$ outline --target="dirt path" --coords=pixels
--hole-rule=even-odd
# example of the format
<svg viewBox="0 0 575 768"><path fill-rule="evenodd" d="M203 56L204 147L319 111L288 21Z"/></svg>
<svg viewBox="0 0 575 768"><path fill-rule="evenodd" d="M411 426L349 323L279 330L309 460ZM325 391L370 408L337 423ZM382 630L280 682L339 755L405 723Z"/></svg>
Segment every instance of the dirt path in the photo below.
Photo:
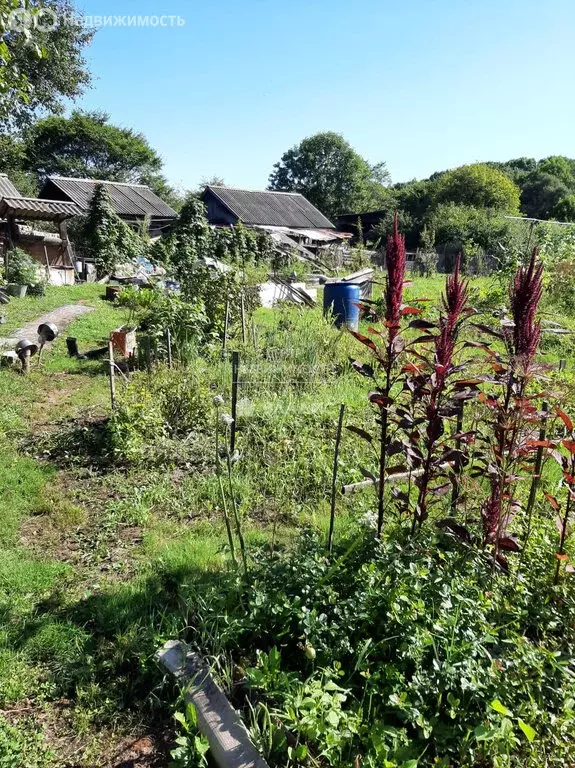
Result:
<svg viewBox="0 0 575 768"><path fill-rule="evenodd" d="M20 339L27 338L34 342L37 337L37 330L39 326L44 323L54 323L61 332L70 324L83 315L94 310L93 307L80 304L68 304L51 311L26 324L22 327L12 332L10 336L4 338L0 337L0 347L6 347L13 348Z"/></svg>

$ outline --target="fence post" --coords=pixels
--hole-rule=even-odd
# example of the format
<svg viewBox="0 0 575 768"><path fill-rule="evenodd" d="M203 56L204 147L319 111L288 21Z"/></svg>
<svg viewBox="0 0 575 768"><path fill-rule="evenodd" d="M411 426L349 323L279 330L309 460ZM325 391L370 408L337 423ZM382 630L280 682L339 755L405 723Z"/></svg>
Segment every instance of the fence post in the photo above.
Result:
<svg viewBox="0 0 575 768"><path fill-rule="evenodd" d="M246 329L246 325L245 302L244 293L242 289L241 298L241 312L242 334L242 341L245 346L247 338Z"/></svg>
<svg viewBox="0 0 575 768"><path fill-rule="evenodd" d="M231 405L233 422L231 426L230 453L233 454L235 450L236 436L237 410L239 367L239 352L235 350L232 354L232 401Z"/></svg>
<svg viewBox="0 0 575 768"><path fill-rule="evenodd" d="M227 342L229 322L229 297L226 298L225 310L224 333L223 338L222 357L225 357L227 348Z"/></svg>
<svg viewBox="0 0 575 768"><path fill-rule="evenodd" d="M172 353L171 332L169 328L166 330L167 352L167 356L168 368L171 369L172 367Z"/></svg>
<svg viewBox="0 0 575 768"><path fill-rule="evenodd" d="M114 353L113 342L110 340L108 344L109 358L109 377L110 389L111 407L113 411L115 404L115 372Z"/></svg>
<svg viewBox="0 0 575 768"><path fill-rule="evenodd" d="M345 410L345 404L341 404L340 409L339 418L337 430L333 466L331 494L330 521L328 539L328 552L331 553L333 548L333 541L335 521L336 503L336 489L338 469L339 452L340 448Z"/></svg>

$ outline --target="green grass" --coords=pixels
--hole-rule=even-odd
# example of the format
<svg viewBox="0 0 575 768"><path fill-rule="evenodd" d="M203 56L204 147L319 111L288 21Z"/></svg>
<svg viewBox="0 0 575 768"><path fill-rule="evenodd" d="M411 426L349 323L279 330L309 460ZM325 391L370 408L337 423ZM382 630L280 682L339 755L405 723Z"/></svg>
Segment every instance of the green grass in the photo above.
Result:
<svg viewBox="0 0 575 768"><path fill-rule="evenodd" d="M0 313L6 317L6 324L0 326L1 335L7 335L14 330L31 321L43 314L66 304L73 304L81 301L90 306L99 306L102 302L102 297L105 293L105 286L94 284L84 284L72 286L47 286L45 296L39 297L27 296L23 299L12 299L8 305L2 305Z"/></svg>

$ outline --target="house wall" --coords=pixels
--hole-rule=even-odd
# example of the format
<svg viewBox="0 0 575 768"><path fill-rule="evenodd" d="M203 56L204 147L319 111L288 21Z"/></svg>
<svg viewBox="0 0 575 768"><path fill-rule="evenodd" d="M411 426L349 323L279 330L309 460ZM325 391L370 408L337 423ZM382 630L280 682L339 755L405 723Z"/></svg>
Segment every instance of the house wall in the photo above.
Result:
<svg viewBox="0 0 575 768"><path fill-rule="evenodd" d="M203 201L206 206L207 212L207 218L209 223L215 225L234 225L238 223L238 218L229 212L228 209L223 206L219 200L208 191L207 190L203 197Z"/></svg>

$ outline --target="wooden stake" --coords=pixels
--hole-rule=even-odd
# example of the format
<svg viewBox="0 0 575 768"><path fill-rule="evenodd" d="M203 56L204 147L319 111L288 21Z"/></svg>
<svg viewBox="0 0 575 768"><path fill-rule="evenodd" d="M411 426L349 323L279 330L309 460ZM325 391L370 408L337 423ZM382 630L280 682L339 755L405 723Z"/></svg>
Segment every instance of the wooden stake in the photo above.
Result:
<svg viewBox="0 0 575 768"><path fill-rule="evenodd" d="M167 359L168 364L168 368L171 369L172 367L172 353L171 332L169 328L166 331L167 353L168 361Z"/></svg>
<svg viewBox="0 0 575 768"><path fill-rule="evenodd" d="M226 298L225 311L224 333L223 340L222 356L225 357L227 349L227 343L229 320L229 298Z"/></svg>
<svg viewBox="0 0 575 768"><path fill-rule="evenodd" d="M339 418L337 430L334 457L332 479L331 498L330 521L328 540L328 550L331 554L333 547L333 541L335 521L336 505L336 490L339 454L345 410L345 404L341 404L340 409Z"/></svg>
<svg viewBox="0 0 575 768"><path fill-rule="evenodd" d="M241 312L242 334L242 341L245 346L247 340L246 327L245 303L244 293L242 290L241 297Z"/></svg>
<svg viewBox="0 0 575 768"><path fill-rule="evenodd" d="M231 426L230 447L230 453L233 454L235 450L237 414L237 410L239 367L239 352L234 351L232 355L232 403L231 405L233 422Z"/></svg>
<svg viewBox="0 0 575 768"><path fill-rule="evenodd" d="M110 389L111 407L113 411L115 404L115 375L114 352L113 343L110 339L108 346L109 352L109 375Z"/></svg>
<svg viewBox="0 0 575 768"><path fill-rule="evenodd" d="M146 363L148 375L151 375L152 371L151 350L151 342L150 337L148 334L146 337L146 342L145 346L146 350Z"/></svg>

